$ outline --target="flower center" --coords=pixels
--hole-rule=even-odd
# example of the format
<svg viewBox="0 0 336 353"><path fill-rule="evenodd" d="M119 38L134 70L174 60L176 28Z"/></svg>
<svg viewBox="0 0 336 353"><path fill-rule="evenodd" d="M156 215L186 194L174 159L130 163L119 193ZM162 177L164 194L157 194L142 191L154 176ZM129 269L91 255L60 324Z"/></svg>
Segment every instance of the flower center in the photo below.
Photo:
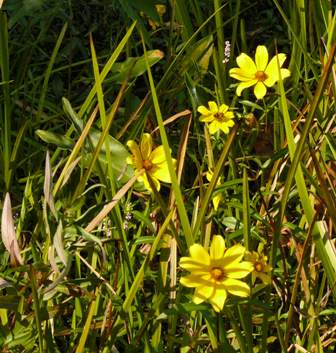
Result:
<svg viewBox="0 0 336 353"><path fill-rule="evenodd" d="M153 166L152 162L149 160L144 160L143 163L143 168L147 171L149 171Z"/></svg>
<svg viewBox="0 0 336 353"><path fill-rule="evenodd" d="M210 272L212 277L216 280L220 281L221 280L225 277L225 273L223 269L219 267L214 267L212 268L211 268Z"/></svg>
<svg viewBox="0 0 336 353"><path fill-rule="evenodd" d="M262 272L264 268L264 265L261 263L260 262L256 262L254 266L255 270L258 272Z"/></svg>
<svg viewBox="0 0 336 353"><path fill-rule="evenodd" d="M221 122L225 120L225 114L220 112L218 112L214 114L215 119Z"/></svg>
<svg viewBox="0 0 336 353"><path fill-rule="evenodd" d="M263 71L257 71L255 75L255 77L258 81L262 81L262 82L266 80L268 77L268 75Z"/></svg>

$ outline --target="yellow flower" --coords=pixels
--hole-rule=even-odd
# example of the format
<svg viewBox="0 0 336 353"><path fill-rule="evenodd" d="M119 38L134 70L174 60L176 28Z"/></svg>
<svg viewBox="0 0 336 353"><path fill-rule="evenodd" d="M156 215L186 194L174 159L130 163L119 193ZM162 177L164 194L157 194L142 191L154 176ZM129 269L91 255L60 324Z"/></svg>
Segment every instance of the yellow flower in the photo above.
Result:
<svg viewBox="0 0 336 353"><path fill-rule="evenodd" d="M223 104L218 107L217 103L213 101L208 102L209 109L204 106L197 107L198 112L201 113L200 121L209 123L209 130L210 134L215 134L218 130L222 130L226 135L229 131L230 127L234 126L234 120L233 122L234 114L232 111L229 111L229 107L227 105Z"/></svg>
<svg viewBox="0 0 336 353"><path fill-rule="evenodd" d="M162 4L156 4L155 6L156 10L160 17L162 17L166 12L166 6Z"/></svg>
<svg viewBox="0 0 336 353"><path fill-rule="evenodd" d="M152 189L147 178L148 174L154 183L157 190L160 190L160 185L159 180L167 183L171 183L171 180L165 155L164 150L162 145L157 147L153 150L152 138L150 134L146 133L143 136L139 146L135 141L131 140L127 141L127 145L132 153L132 156L127 158L127 163L133 165L137 172L138 172L144 169L145 173L138 177L138 181L143 182L146 189L152 192ZM177 160L173 159L174 166Z"/></svg>
<svg viewBox="0 0 336 353"><path fill-rule="evenodd" d="M162 23L162 18L163 16L166 12L166 6L162 4L156 4L155 7L158 14L160 18L160 22ZM148 17L148 22L149 24L152 28L154 30L161 25L160 24L160 23ZM145 13L143 12L140 13L142 17L146 17Z"/></svg>
<svg viewBox="0 0 336 353"><path fill-rule="evenodd" d="M217 211L219 204L222 199L223 198L221 193L217 193L212 199L213 204L215 212L216 211ZM206 177L209 182L211 181L213 175L213 171L209 170L206 174ZM221 178L219 178L216 184L216 188L217 187L221 185Z"/></svg>
<svg viewBox="0 0 336 353"><path fill-rule="evenodd" d="M182 257L180 261L180 266L184 269L192 273L180 279L182 285L195 288L193 299L194 303L199 304L206 300L210 302L216 312L222 311L227 297L227 292L237 296L246 297L250 294L250 289L247 284L239 280L247 276L253 269L252 263L245 261L241 262L245 252L245 248L238 244L226 249L223 237L219 235L215 235L210 246L210 255L201 245L197 244L192 245L189 249L191 257Z"/></svg>
<svg viewBox="0 0 336 353"><path fill-rule="evenodd" d="M258 252L254 251L250 252L246 254L246 260L250 261L253 264L254 268L252 272L252 283L254 283L258 277L265 285L271 284L271 276L270 274L272 270L272 267L267 263L268 259L267 256L263 255L259 249L258 248Z"/></svg>
<svg viewBox="0 0 336 353"><path fill-rule="evenodd" d="M255 62L247 55L243 53L238 56L236 60L239 67L230 69L229 73L231 77L243 82L240 82L235 93L240 96L242 91L246 88L254 86L254 93L257 99L261 99L265 96L267 89L266 87L271 87L279 80L278 63L279 62L280 71L282 80L285 78L290 76L290 71L287 69L281 68L286 59L286 55L282 53L275 55L268 63L268 52L266 46L258 46L255 55Z"/></svg>

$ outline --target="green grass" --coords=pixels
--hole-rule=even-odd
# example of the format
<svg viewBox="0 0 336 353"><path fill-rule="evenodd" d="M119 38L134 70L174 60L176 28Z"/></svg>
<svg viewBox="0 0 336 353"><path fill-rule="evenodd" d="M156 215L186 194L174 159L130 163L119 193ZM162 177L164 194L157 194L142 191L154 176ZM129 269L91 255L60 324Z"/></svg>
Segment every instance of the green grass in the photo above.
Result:
<svg viewBox="0 0 336 353"><path fill-rule="evenodd" d="M336 207L335 70L336 6L332 0L306 1L189 0L183 1L26 1L5 1L0 11L0 210L2 214L0 249L0 352L182 352L335 352L336 253L335 249ZM252 293L246 299L229 294L222 312L216 313L208 302L193 304L193 289L182 286L179 279L187 273L178 265L182 256L189 256L189 247L196 243L208 248L215 234L222 234L228 247L238 243L255 252L261 245L272 269L271 285L245 277ZM245 89L240 98L235 94L238 81L230 77L229 70L236 65L236 57L243 52L253 58L257 45L266 45L271 57L278 52L288 54L284 67L291 69L291 76L269 89L264 99L256 100L252 89ZM147 193L137 178L146 171L136 172L127 162L130 152L126 144L128 140L140 141L144 132L150 132L156 146L162 145L171 183L161 183L161 190ZM209 101L228 104L235 114L235 126L227 133L210 134L197 109ZM8 239L15 231L23 264L15 263L15 245L8 246ZM3 210L6 192L10 195L12 211ZM213 197L221 195L219 208L214 210ZM166 12L160 15L154 5L166 5ZM211 182L205 177L209 168L213 171Z"/></svg>

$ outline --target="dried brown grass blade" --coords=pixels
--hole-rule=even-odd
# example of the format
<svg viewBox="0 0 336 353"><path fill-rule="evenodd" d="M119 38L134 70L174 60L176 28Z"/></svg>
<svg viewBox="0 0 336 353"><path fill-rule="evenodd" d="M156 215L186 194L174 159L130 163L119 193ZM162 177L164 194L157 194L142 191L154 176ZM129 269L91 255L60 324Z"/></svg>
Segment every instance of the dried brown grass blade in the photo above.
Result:
<svg viewBox="0 0 336 353"><path fill-rule="evenodd" d="M180 118L185 116L189 116L190 119L191 117L191 111L189 110L184 110L184 111L177 113L163 121L163 125L165 126L171 123ZM159 128L158 126L151 132L153 133L160 129Z"/></svg>
<svg viewBox="0 0 336 353"><path fill-rule="evenodd" d="M104 206L102 210L100 212L88 225L85 229L85 231L90 232L98 226L103 220L111 211L115 206L117 203L126 193L132 186L140 175L144 173L144 170L141 170L140 172L136 174L118 191L113 198L111 202Z"/></svg>

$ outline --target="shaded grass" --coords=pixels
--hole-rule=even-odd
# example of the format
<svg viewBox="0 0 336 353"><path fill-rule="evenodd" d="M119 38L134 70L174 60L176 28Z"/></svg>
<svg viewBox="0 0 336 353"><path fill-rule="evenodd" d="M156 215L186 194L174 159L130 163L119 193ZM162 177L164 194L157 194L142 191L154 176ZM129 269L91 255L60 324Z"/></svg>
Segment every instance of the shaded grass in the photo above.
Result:
<svg viewBox="0 0 336 353"><path fill-rule="evenodd" d="M32 49L22 40L20 53L31 53L23 65L9 65L9 57L15 57L20 32L9 26L1 10L1 75L2 190L10 192L25 266L11 266L8 252L1 248L0 344L6 351L101 352L117 351L170 352L231 352L306 351L332 352L335 345L334 323L335 257L333 238L335 226L335 106L334 47L335 9L330 2L267 1L262 4L240 1L208 3L190 0L172 2L157 29L152 28L147 18L156 11L153 2L143 7L146 17L128 0L121 9L115 4L98 4L100 30L85 19L85 11L95 3L83 4L82 13L75 12L61 24L56 15L47 21L54 25L41 29ZM208 247L213 234L222 234L228 246L241 242L248 250L256 250L260 242L273 267L273 280L270 286L248 280L252 289L250 298L229 297L222 313L216 315L208 303L197 305L192 302L192 291L180 285L179 258L188 255L188 247L196 241ZM242 50L252 56L257 43L289 54L292 77L270 91L263 101L257 101L247 89L243 98L236 97L234 83L227 71L235 65L235 58ZM124 145L129 138L139 140L144 131L151 132L156 143L163 145L172 183L152 194L145 193L126 163L128 152ZM218 134L211 137L198 118L197 107L209 100L228 103L236 112L237 123L228 136ZM75 30L73 15L78 16L94 33L86 39L79 37L78 45L86 55L74 51L71 59L64 65ZM134 76L126 60L136 57L143 73ZM104 23L111 23L114 11L124 19L105 32ZM151 49L163 50L165 56L154 62L148 57ZM231 40L230 60L224 65L225 40ZM222 199L218 212L213 209L212 198L220 194ZM209 184L204 177L209 168L215 171ZM174 170L171 157L179 158L178 170ZM34 62L38 51L44 54L44 60ZM49 3L50 14L61 11ZM19 121L20 113L27 115L23 125ZM16 21L26 27L24 15ZM67 85L57 89L60 77ZM48 148L52 158L44 158Z"/></svg>

